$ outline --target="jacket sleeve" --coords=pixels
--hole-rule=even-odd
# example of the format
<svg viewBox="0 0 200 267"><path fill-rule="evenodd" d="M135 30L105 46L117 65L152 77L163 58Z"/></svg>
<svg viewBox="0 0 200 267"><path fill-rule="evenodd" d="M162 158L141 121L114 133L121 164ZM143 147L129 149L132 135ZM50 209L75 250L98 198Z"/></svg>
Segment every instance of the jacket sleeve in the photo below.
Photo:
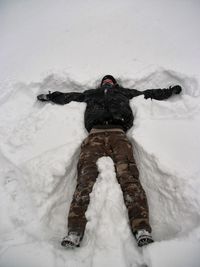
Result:
<svg viewBox="0 0 200 267"><path fill-rule="evenodd" d="M176 86L170 87L166 89L167 88L161 89L149 89L142 92L144 94L144 98L147 99L149 98L158 100L162 100L166 99L170 97L174 94L179 94L182 90L181 86L177 85Z"/></svg>
<svg viewBox="0 0 200 267"><path fill-rule="evenodd" d="M57 92L49 93L48 97L50 101L54 102L54 103L63 105L68 103L72 101L83 102L84 102L85 95L84 92L82 93L75 92L65 93L60 92L56 91Z"/></svg>
<svg viewBox="0 0 200 267"><path fill-rule="evenodd" d="M120 89L122 94L126 96L127 98L132 99L132 98L143 94L143 92L135 89L123 88L121 87Z"/></svg>
<svg viewBox="0 0 200 267"><path fill-rule="evenodd" d="M161 89L150 89L142 91L137 91L139 90L133 89L123 88L124 94L130 99L137 96L142 95L144 95L144 98L147 99L149 98L159 100L163 100L168 98L174 94L180 94L180 93L182 90L181 86L177 85L175 85L175 86L167 88Z"/></svg>

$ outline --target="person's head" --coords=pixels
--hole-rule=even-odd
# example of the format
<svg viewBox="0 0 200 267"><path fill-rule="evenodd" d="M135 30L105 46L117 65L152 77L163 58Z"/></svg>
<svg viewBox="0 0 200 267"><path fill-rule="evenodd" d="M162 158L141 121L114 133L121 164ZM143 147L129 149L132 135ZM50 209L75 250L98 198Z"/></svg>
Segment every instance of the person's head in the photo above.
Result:
<svg viewBox="0 0 200 267"><path fill-rule="evenodd" d="M117 85L117 81L115 79L112 75L107 75L103 77L101 81L101 87L105 85L106 84L108 84L112 86L116 86Z"/></svg>

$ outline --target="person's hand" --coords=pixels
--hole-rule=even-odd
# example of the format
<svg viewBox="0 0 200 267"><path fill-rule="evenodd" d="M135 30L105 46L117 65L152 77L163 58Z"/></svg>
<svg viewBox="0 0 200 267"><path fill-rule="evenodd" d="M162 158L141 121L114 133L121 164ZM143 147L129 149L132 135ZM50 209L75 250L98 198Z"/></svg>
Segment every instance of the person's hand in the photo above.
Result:
<svg viewBox="0 0 200 267"><path fill-rule="evenodd" d="M37 99L40 101L44 102L45 101L49 101L50 99L49 98L49 94L41 94L37 96Z"/></svg>
<svg viewBox="0 0 200 267"><path fill-rule="evenodd" d="M177 85L176 85L172 87L171 88L173 93L176 94L180 94L182 90L181 86Z"/></svg>

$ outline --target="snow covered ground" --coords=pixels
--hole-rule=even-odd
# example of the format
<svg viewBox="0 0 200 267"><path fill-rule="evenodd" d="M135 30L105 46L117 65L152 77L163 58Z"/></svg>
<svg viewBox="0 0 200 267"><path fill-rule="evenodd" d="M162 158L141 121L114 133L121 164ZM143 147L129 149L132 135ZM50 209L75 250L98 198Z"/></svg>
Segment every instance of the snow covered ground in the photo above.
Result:
<svg viewBox="0 0 200 267"><path fill-rule="evenodd" d="M199 18L200 4L198 0L148 0L125 0L88 0L82 1L62 0L56 1L50 0L30 1L0 1L0 34L1 38L0 51L0 192L1 211L0 230L0 267L90 267L110 266L129 267L200 267L200 262L200 125L200 88L199 61L200 55ZM85 104L73 102L63 107L49 103L39 103L36 99L37 94L57 90L68 92L94 88L104 74L112 74L117 77L122 85L136 89L161 88L176 84L182 85L183 93L165 101L145 100L142 96L132 99L130 104L135 115L134 127L127 133L134 146L134 153L140 172L140 178L148 197L153 235L156 242L142 249L137 247L129 228L127 214L119 185L116 180L112 160L108 158L101 158L98 162L100 173L91 196L91 200L87 213L88 222L84 239L81 247L75 250L66 250L60 246L60 242L67 230L67 215L76 181L76 167L81 142L87 135L83 122Z"/></svg>

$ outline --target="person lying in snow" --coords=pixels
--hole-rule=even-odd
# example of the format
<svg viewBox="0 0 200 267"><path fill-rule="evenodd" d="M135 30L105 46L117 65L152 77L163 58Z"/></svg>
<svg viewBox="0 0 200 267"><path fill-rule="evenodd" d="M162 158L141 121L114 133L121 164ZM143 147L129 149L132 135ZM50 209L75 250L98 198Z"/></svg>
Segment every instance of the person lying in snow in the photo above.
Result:
<svg viewBox="0 0 200 267"><path fill-rule="evenodd" d="M131 229L133 234L136 239L138 246L143 246L153 242L149 220L149 213L147 200L145 192L139 180L139 173L133 155L133 147L126 135L127 130L132 127L134 118L129 104L129 100L137 96L144 95L145 100L149 98L159 100L163 100L168 98L174 94L179 94L182 90L179 85L174 86L167 89L152 89L141 91L125 88L119 85L114 77L109 74L103 77L99 88L87 90L82 93L76 92L65 93L57 92L46 94L37 95L38 100L43 101L51 101L57 104L66 104L72 101L85 102L87 105L85 112L85 126L90 135L82 142L80 156L77 168L78 171L77 184L70 207L68 218L68 235L62 239L61 245L68 248L78 247L83 237L87 221L85 215L89 202L89 195L91 192L98 175L98 171L96 163L99 158L103 156L110 156L115 164L116 176L122 190L125 204L127 208Z"/></svg>

